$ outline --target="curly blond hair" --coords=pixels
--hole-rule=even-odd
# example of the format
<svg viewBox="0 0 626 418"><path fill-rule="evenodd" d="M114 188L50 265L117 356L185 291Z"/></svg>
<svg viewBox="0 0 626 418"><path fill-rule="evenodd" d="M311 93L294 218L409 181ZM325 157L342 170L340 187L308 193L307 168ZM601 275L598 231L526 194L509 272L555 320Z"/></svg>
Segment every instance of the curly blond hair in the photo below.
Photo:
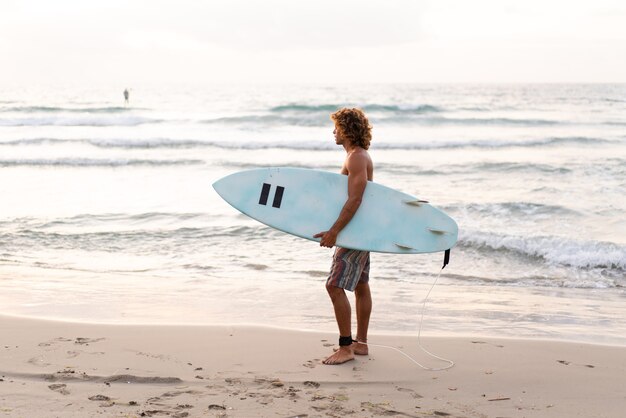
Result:
<svg viewBox="0 0 626 418"><path fill-rule="evenodd" d="M357 108L343 108L332 114L330 117L334 122L336 127L341 133L345 137L354 145L361 147L367 150L369 148L372 136L371 135L372 126L370 125L368 120L363 111Z"/></svg>

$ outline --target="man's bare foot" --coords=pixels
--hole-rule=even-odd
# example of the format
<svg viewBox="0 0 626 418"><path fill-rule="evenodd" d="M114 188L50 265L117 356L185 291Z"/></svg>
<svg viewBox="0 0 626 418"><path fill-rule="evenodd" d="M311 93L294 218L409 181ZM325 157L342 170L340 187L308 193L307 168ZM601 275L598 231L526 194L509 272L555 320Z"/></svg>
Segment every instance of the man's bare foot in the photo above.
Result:
<svg viewBox="0 0 626 418"><path fill-rule="evenodd" d="M354 354L359 355L368 355L368 347L366 344L358 343L354 343L350 346L352 349ZM336 352L340 349L336 347L332 349Z"/></svg>
<svg viewBox="0 0 626 418"><path fill-rule="evenodd" d="M356 342L358 343L353 343L351 346L353 350L354 353L358 355L368 355L368 346L369 345L360 343Z"/></svg>
<svg viewBox="0 0 626 418"><path fill-rule="evenodd" d="M342 346L330 356L323 361L323 364L330 365L334 365L341 364L354 359L354 354L351 346Z"/></svg>

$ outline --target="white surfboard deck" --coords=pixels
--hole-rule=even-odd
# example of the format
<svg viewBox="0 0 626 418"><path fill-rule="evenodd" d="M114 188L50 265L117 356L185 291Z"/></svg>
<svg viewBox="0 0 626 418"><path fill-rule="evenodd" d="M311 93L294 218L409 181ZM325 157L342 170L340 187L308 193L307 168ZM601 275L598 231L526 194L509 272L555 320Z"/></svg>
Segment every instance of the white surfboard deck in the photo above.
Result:
<svg viewBox="0 0 626 418"><path fill-rule="evenodd" d="M329 229L337 219L348 197L347 176L319 170L287 167L275 168L265 168L243 171L226 176L212 185L218 194L231 205L248 216L276 229L307 239L319 242L320 238L312 238L315 234ZM345 248L387 253L428 253L448 250L455 245L458 235L458 227L454 220L441 211L415 197L373 182L368 182L361 204L349 224L339 234L335 245Z"/></svg>

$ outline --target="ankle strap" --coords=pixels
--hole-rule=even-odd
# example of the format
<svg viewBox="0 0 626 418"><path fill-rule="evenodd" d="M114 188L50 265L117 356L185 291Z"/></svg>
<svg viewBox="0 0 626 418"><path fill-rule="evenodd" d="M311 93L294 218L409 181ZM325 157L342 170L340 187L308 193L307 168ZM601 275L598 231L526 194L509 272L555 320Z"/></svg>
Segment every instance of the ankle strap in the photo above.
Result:
<svg viewBox="0 0 626 418"><path fill-rule="evenodd" d="M352 344L353 342L357 342L356 341L352 339L351 335L347 336L340 336L339 339L339 346L348 346Z"/></svg>

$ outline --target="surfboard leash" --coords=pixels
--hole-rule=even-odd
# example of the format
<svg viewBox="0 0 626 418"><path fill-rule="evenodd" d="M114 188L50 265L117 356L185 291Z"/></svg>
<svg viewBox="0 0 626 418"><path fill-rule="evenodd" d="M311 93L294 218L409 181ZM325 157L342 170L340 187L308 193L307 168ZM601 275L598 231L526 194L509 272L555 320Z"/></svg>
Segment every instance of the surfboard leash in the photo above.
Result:
<svg viewBox="0 0 626 418"><path fill-rule="evenodd" d="M432 353L422 346L421 341L421 332L427 301L431 292L435 286L443 270L449 262L450 254L450 250L446 250L444 258L444 264L439 271L433 283L428 291L426 296L423 301L417 339L419 348L425 353L435 359L448 363L448 365L440 368L432 368L423 365L406 353L396 347L365 342L354 340L356 342L374 347L378 347L391 349L398 352L423 369L430 371L441 371L449 369L455 365L454 361L439 356Z"/></svg>

